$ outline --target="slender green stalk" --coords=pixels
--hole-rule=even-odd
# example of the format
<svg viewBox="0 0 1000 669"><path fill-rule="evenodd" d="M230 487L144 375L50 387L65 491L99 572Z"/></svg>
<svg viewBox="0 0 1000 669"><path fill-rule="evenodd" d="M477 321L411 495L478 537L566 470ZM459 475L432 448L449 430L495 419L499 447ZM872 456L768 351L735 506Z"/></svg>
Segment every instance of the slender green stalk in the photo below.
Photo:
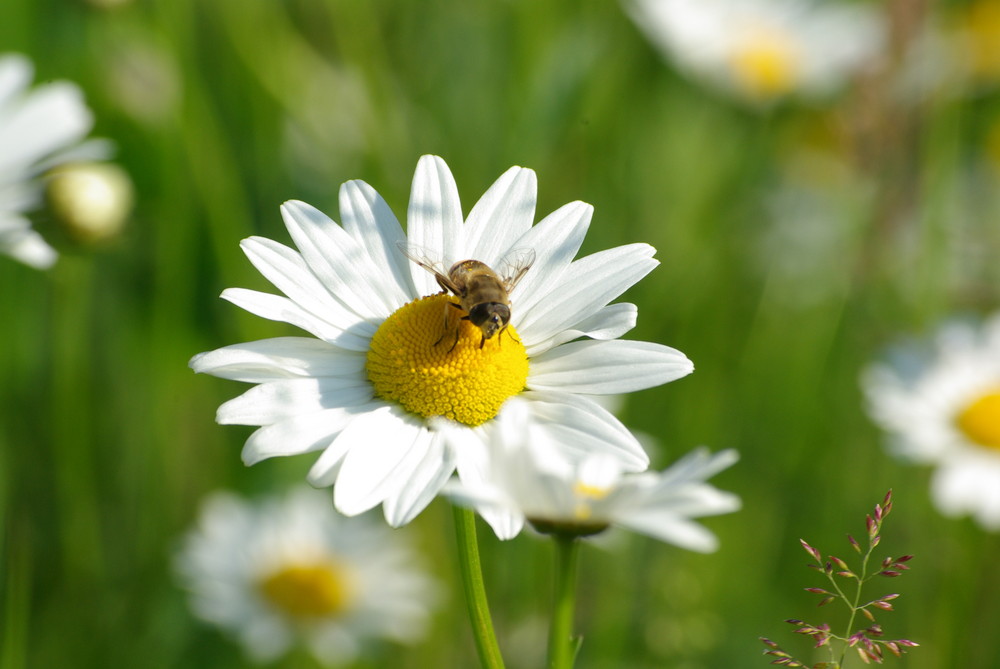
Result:
<svg viewBox="0 0 1000 669"><path fill-rule="evenodd" d="M840 595L849 606L850 612L844 635L845 642L841 646L840 656L836 665L839 669L843 667L849 645L847 641L851 636L857 614L860 609L861 598L863 587L868 579L868 564L871 556L874 550L875 546L869 543L869 547L863 556L861 567L861 572L858 577L855 593L853 599L849 599L839 587L835 580L831 578L831 582L836 586Z"/></svg>
<svg viewBox="0 0 1000 669"><path fill-rule="evenodd" d="M483 669L503 669L504 665L493 627L483 580L475 526L475 516L472 510L454 507L454 511L460 570L475 641Z"/></svg>
<svg viewBox="0 0 1000 669"><path fill-rule="evenodd" d="M548 665L550 669L572 669L578 644L573 637L573 622L575 606L575 593L578 541L573 537L554 535L556 546L556 573L554 606L549 638L549 660Z"/></svg>

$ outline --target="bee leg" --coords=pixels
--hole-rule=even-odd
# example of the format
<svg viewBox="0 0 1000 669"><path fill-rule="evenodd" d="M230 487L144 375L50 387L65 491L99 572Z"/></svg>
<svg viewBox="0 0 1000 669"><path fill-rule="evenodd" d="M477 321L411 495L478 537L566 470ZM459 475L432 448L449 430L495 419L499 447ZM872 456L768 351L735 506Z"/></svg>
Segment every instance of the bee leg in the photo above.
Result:
<svg viewBox="0 0 1000 669"><path fill-rule="evenodd" d="M443 321L442 334L439 339L434 342L433 346L437 346L444 338L448 331L449 327L449 320L450 312L447 305L446 305L443 311ZM458 306L451 302L447 302L452 306Z"/></svg>
<svg viewBox="0 0 1000 669"><path fill-rule="evenodd" d="M459 328L460 327L456 326L455 331L455 338L453 343L451 347L449 348L448 353L451 353L457 345L457 343L459 339Z"/></svg>
<svg viewBox="0 0 1000 669"><path fill-rule="evenodd" d="M450 312L446 305L444 312L444 331L441 336L434 344L435 347L443 340L448 331L450 319L449 316L454 312ZM454 330L455 339L451 347L449 348L448 353L452 352L457 345L460 333L460 323L456 323ZM447 304L457 309L462 310L461 306L452 302L448 302ZM468 320L468 316L464 316L462 320Z"/></svg>

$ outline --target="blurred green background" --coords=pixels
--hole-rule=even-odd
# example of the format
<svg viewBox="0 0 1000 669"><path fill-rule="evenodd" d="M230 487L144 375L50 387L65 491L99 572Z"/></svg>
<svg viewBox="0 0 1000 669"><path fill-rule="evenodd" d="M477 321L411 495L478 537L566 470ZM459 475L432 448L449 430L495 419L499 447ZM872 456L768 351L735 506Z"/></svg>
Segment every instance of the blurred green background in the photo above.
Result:
<svg viewBox="0 0 1000 669"><path fill-rule="evenodd" d="M825 553L848 554L845 533L864 534L864 515L892 487L896 501L879 555L916 554L906 577L879 583L872 596L901 591L897 612L881 616L889 638L911 638L922 644L896 665L921 669L995 666L997 651L987 631L1000 629L999 539L967 520L944 520L929 503L928 470L892 461L864 412L858 372L900 333L923 333L945 315L994 311L1000 296L1000 172L987 147L1000 113L1000 95L984 87L893 98L885 84L894 64L825 105L783 104L771 109L750 109L681 76L648 44L617 2L554 0L471 2L365 0L137 0L112 7L70 0L5 0L0 7L0 52L19 51L35 60L37 80L68 79L80 84L97 119L94 135L111 138L137 189L137 205L123 238L98 251L65 250L56 268L45 274L0 257L0 667L239 667L247 665L237 645L190 616L169 562L206 492L224 487L250 494L278 491L302 479L314 458L304 456L243 468L238 453L251 428L215 426L215 408L245 386L191 373L186 361L195 353L246 340L295 333L291 327L252 317L216 297L230 285L272 290L240 253L238 240L255 233L290 243L277 210L282 200L303 199L337 218L337 188L344 180L364 178L404 217L412 172L421 153L441 154L455 173L465 209L511 164L532 167L539 176L538 218L577 198L597 207L584 253L638 240L653 243L662 266L624 297L640 306L639 325L628 337L675 345L696 362L691 377L629 397L621 415L628 426L655 438L654 467L662 468L696 445L739 449L743 460L713 481L743 497L742 512L705 521L722 540L719 552L704 557L625 533L582 552L578 629L585 637L578 667L742 668L768 665L757 636L765 635L808 658L807 645L783 619L842 620L801 589L820 584L797 540L803 536ZM481 525L485 571L500 642L511 668L542 664L552 558L549 545L526 535L502 545ZM455 568L451 513L439 499L409 527L452 594L426 642L411 649L391 648L357 666L472 667L476 662ZM278 667L309 667L310 657L297 653Z"/></svg>

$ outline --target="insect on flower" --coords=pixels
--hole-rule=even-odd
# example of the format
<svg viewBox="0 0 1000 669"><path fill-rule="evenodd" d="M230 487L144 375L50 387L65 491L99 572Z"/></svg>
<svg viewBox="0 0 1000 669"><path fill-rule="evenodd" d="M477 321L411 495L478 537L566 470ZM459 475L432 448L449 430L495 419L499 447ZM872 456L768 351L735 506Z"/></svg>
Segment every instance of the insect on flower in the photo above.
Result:
<svg viewBox="0 0 1000 669"><path fill-rule="evenodd" d="M509 295L534 262L536 253L530 249L513 249L497 264L501 269L499 274L488 265L478 260L469 259L456 262L444 273L442 263L433 260L429 251L413 244L399 242L399 249L410 260L433 274L445 293L449 292L459 298L459 303L449 302L448 305L466 313L460 319L469 321L482 331L481 349L487 340L505 331L511 319L511 304ZM444 317L444 331L434 345L438 345L449 331L450 313L446 306ZM449 352L456 347L459 337L459 322L454 325L454 341Z"/></svg>

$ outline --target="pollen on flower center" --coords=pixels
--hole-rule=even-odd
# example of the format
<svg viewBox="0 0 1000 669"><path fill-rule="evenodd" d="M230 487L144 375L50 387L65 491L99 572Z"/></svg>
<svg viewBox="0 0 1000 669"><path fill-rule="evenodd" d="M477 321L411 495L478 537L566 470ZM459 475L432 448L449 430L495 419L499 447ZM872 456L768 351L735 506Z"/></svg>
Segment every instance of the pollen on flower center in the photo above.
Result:
<svg viewBox="0 0 1000 669"><path fill-rule="evenodd" d="M956 425L971 441L984 446L1000 449L1000 385L979 396L958 413L955 419Z"/></svg>
<svg viewBox="0 0 1000 669"><path fill-rule="evenodd" d="M479 328L461 318L464 312L451 306L458 301L451 296L439 294L418 299L397 310L381 325L373 337L367 359L367 373L378 397L397 402L409 411L422 417L443 416L470 426L477 426L496 416L504 401L524 389L528 373L528 359L525 349L513 327L508 326L506 330L485 341L480 349L483 334Z"/></svg>
<svg viewBox="0 0 1000 669"><path fill-rule="evenodd" d="M339 566L330 562L312 564L289 565L263 578L259 583L260 591L271 604L288 615L299 618L325 617L338 614L348 607L350 598L348 574Z"/></svg>
<svg viewBox="0 0 1000 669"><path fill-rule="evenodd" d="M793 88L798 74L796 64L796 47L789 37L771 29L759 29L752 32L731 55L731 65L736 79L750 93L761 98L771 98L785 93Z"/></svg>

